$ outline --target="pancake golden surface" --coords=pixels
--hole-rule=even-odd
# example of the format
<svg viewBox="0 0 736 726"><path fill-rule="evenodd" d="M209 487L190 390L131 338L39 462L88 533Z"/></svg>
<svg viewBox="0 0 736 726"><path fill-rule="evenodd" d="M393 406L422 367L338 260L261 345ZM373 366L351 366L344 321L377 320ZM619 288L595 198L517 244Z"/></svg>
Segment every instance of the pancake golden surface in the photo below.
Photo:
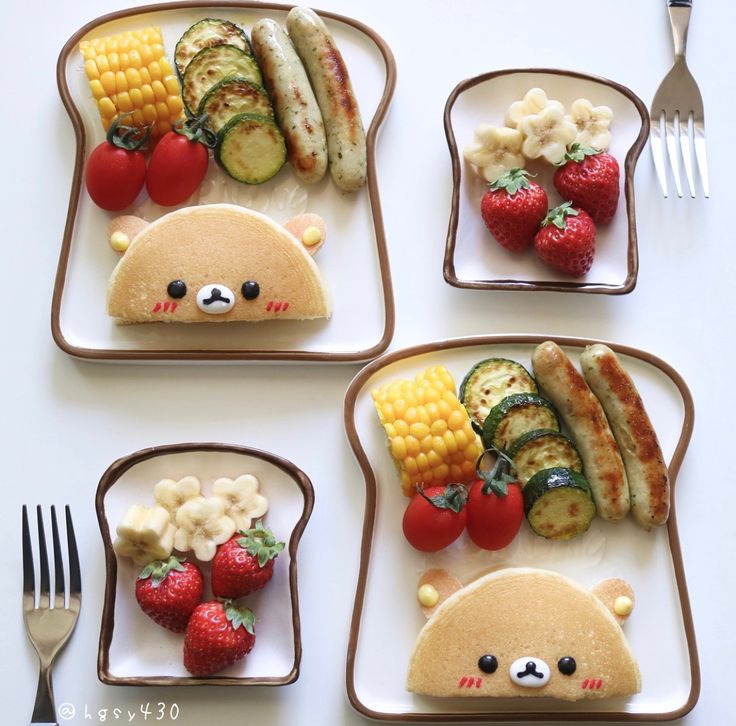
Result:
<svg viewBox="0 0 736 726"><path fill-rule="evenodd" d="M243 207L225 204L211 204L180 209L165 215L137 234L113 272L108 285L107 313L123 323L166 322L218 322L326 318L331 314L330 296L319 269L301 244L292 234L265 215Z"/></svg>
<svg viewBox="0 0 736 726"><path fill-rule="evenodd" d="M407 689L418 694L448 697L551 697L571 701L587 698L605 698L636 694L641 688L639 669L621 628L607 609L595 596L559 574L534 568L510 568L486 575L449 597L426 623L419 635L409 665Z"/></svg>

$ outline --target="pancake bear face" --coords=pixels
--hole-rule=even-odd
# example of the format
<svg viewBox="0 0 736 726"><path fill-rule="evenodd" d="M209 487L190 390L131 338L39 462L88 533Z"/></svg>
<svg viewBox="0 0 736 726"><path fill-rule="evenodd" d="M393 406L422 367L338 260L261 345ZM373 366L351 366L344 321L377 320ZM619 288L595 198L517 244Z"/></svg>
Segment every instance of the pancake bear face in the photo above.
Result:
<svg viewBox="0 0 736 726"><path fill-rule="evenodd" d="M543 696L571 700L629 695L640 691L639 669L618 623L598 599L562 576L548 571L521 568L505 570L485 576L454 594L438 608L419 635L409 667L408 689L416 693L437 696Z"/></svg>
<svg viewBox="0 0 736 726"><path fill-rule="evenodd" d="M301 319L330 317L329 296L318 269L299 241L289 232L261 214L233 205L218 204L187 208L170 213L143 229L134 239L112 274L108 291L108 314L122 322L200 322L257 321L275 318Z"/></svg>

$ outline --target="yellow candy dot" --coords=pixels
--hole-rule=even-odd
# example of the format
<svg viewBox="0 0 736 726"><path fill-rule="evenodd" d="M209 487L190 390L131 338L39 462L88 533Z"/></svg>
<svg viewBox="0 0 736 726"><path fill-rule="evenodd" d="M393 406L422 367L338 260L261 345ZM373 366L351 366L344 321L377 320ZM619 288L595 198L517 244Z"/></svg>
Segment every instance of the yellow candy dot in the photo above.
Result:
<svg viewBox="0 0 736 726"><path fill-rule="evenodd" d="M627 596L620 596L615 599L614 604L614 611L617 615L622 616L627 616L632 612L633 608L633 601Z"/></svg>
<svg viewBox="0 0 736 726"><path fill-rule="evenodd" d="M439 594L435 587L430 584L424 584L417 590L417 598L421 605L425 607L433 607L439 600Z"/></svg>

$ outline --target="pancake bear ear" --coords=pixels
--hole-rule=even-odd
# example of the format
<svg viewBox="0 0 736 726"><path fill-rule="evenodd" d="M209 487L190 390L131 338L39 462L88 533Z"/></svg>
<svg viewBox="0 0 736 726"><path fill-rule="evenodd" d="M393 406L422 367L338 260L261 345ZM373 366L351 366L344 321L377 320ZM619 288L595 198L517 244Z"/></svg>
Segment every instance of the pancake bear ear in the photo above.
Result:
<svg viewBox="0 0 736 726"><path fill-rule="evenodd" d="M617 578L609 578L598 583L592 588L591 593L596 596L611 613L620 625L626 621L633 610L634 606L634 591L630 584L624 580Z"/></svg>
<svg viewBox="0 0 736 726"><path fill-rule="evenodd" d="M458 590L462 589L463 585L454 575L443 569L433 568L425 571L421 576L417 584L417 600L425 616L429 619L438 606Z"/></svg>
<svg viewBox="0 0 736 726"><path fill-rule="evenodd" d="M325 220L318 215L313 213L305 213L294 217L287 221L284 226L303 246L308 253L313 256L317 250L321 248L325 241L327 235Z"/></svg>
<svg viewBox="0 0 736 726"><path fill-rule="evenodd" d="M131 215L124 215L113 218L108 226L107 234L109 244L116 252L125 253L133 239L145 228L150 224L147 221L139 217Z"/></svg>

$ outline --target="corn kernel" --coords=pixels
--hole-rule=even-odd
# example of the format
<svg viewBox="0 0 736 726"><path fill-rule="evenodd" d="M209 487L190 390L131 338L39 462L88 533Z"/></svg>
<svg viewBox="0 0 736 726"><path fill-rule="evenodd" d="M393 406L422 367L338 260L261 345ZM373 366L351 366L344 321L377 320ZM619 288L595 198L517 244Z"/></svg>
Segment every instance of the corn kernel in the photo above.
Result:
<svg viewBox="0 0 736 726"><path fill-rule="evenodd" d="M136 109L141 109L144 104L143 96L142 92L140 88L132 88L129 92L130 99Z"/></svg>
<svg viewBox="0 0 736 726"><path fill-rule="evenodd" d="M154 58L149 45L143 45L139 48L141 60L143 66L147 66L154 61Z"/></svg>
<svg viewBox="0 0 736 726"><path fill-rule="evenodd" d="M161 80L163 76L159 63L156 59L147 64L148 69L152 80Z"/></svg>
<svg viewBox="0 0 736 726"><path fill-rule="evenodd" d="M119 57L116 51L108 54L108 58L110 69L111 71L116 72L120 70L120 66Z"/></svg>
<svg viewBox="0 0 736 726"><path fill-rule="evenodd" d="M119 93L128 90L128 85L126 76L123 71L119 71L115 73L115 79L116 91Z"/></svg>
<svg viewBox="0 0 736 726"><path fill-rule="evenodd" d="M177 95L169 95L166 101L170 113L172 118L177 119L180 117L183 111L183 102L181 96Z"/></svg>
<svg viewBox="0 0 736 726"><path fill-rule="evenodd" d="M429 464L432 468L437 467L444 462L435 450L430 449L427 454L427 460ZM430 440L430 447L431 445L431 438Z"/></svg>
<svg viewBox="0 0 736 726"><path fill-rule="evenodd" d="M443 437L443 442L444 440L449 456L457 452L457 443L454 434L450 431L446 431Z"/></svg>
<svg viewBox="0 0 736 726"><path fill-rule="evenodd" d="M433 476L435 480L444 482L449 480L449 475L450 469L448 465L443 463L433 469Z"/></svg>
<svg viewBox="0 0 736 726"><path fill-rule="evenodd" d="M163 77L163 83L166 89L167 93L174 96L178 95L180 91L179 87L179 83L175 75L170 74Z"/></svg>
<svg viewBox="0 0 736 726"><path fill-rule="evenodd" d="M100 74L96 64L93 59L85 60L85 72L87 77L90 81L99 79Z"/></svg>
<svg viewBox="0 0 736 726"><path fill-rule="evenodd" d="M160 80L154 80L151 85L152 90L155 98L157 102L165 102L167 95L166 88Z"/></svg>
<svg viewBox="0 0 736 726"><path fill-rule="evenodd" d="M444 440L441 436L433 436L432 441L432 448L443 460L447 458L448 454L447 447Z"/></svg>
<svg viewBox="0 0 736 726"><path fill-rule="evenodd" d="M415 457L407 456L404 462L405 473L409 475L407 478L408 485L411 486L411 478L415 476L419 472Z"/></svg>
<svg viewBox="0 0 736 726"><path fill-rule="evenodd" d="M408 454L412 457L416 457L421 452L422 448L420 442L416 437L410 435L405 437L405 442Z"/></svg>
<svg viewBox="0 0 736 726"><path fill-rule="evenodd" d="M130 112L134 110L134 106L131 100L129 93L125 91L117 94L115 104L117 108L121 112Z"/></svg>
<svg viewBox="0 0 736 726"><path fill-rule="evenodd" d="M396 437L391 440L391 452L395 459L402 460L407 456L407 449L406 444L404 439L400 437Z"/></svg>
<svg viewBox="0 0 736 726"><path fill-rule="evenodd" d="M409 424L403 419L398 418L394 420L394 425L396 429L397 435L404 436L409 436Z"/></svg>
<svg viewBox="0 0 736 726"><path fill-rule="evenodd" d="M384 429L388 437L392 438L398 435L397 434L395 427L390 423L384 423Z"/></svg>
<svg viewBox="0 0 736 726"><path fill-rule="evenodd" d="M164 54L164 49L161 43L159 38L159 42L153 42L151 45L151 51L155 60L160 59Z"/></svg>
<svg viewBox="0 0 736 726"><path fill-rule="evenodd" d="M157 115L155 107L153 104L147 104L143 106L142 111L145 123L149 124L157 120Z"/></svg>
<svg viewBox="0 0 736 726"><path fill-rule="evenodd" d="M448 428L447 422L441 418L434 421L431 426L431 433L436 436L442 436Z"/></svg>
<svg viewBox="0 0 736 726"><path fill-rule="evenodd" d="M94 99L98 101L104 97L105 97L106 93L100 81L98 80L92 80L89 85Z"/></svg>
<svg viewBox="0 0 736 726"><path fill-rule="evenodd" d="M157 102L155 105L157 112L158 117L160 120L164 120L168 118L169 112L168 107L165 103L161 102Z"/></svg>
<svg viewBox="0 0 736 726"><path fill-rule="evenodd" d="M420 442L421 449L425 454L431 451L432 445L432 438L429 434L423 438Z"/></svg>
<svg viewBox="0 0 736 726"><path fill-rule="evenodd" d="M143 96L144 105L153 104L155 101L155 95L152 88L149 84L144 84L141 88L142 98Z"/></svg>
<svg viewBox="0 0 736 726"><path fill-rule="evenodd" d="M139 89L142 85L142 81L140 73L137 68L129 67L125 71L125 77L127 85L127 90L135 89Z"/></svg>
<svg viewBox="0 0 736 726"><path fill-rule="evenodd" d="M141 108L137 108L133 111L132 120L132 124L138 127L142 127L147 125Z"/></svg>
<svg viewBox="0 0 736 726"><path fill-rule="evenodd" d="M160 120L156 123L155 130L155 135L162 137L167 133L172 130L172 124L167 120Z"/></svg>
<svg viewBox="0 0 736 726"><path fill-rule="evenodd" d="M431 468L427 459L426 454L420 453L416 458L417 468L422 472L426 472Z"/></svg>
<svg viewBox="0 0 736 726"><path fill-rule="evenodd" d="M409 430L410 434L418 439L422 439L430 433L430 429L427 425L423 423L418 422L410 425Z"/></svg>
<svg viewBox="0 0 736 726"><path fill-rule="evenodd" d="M143 63L140 52L137 48L133 48L128 52L128 56L129 68L140 69Z"/></svg>
<svg viewBox="0 0 736 726"><path fill-rule="evenodd" d="M99 100L98 104L98 108L100 113L103 118L112 119L117 115L117 111L115 105L109 97L105 96Z"/></svg>
<svg viewBox="0 0 736 726"><path fill-rule="evenodd" d="M99 80L106 94L111 96L116 93L115 75L111 70L106 72L102 73Z"/></svg>
<svg viewBox="0 0 736 726"><path fill-rule="evenodd" d="M455 410L450 413L447 419L447 423L448 427L451 431L456 431L462 429L466 417L463 416L461 411Z"/></svg>

